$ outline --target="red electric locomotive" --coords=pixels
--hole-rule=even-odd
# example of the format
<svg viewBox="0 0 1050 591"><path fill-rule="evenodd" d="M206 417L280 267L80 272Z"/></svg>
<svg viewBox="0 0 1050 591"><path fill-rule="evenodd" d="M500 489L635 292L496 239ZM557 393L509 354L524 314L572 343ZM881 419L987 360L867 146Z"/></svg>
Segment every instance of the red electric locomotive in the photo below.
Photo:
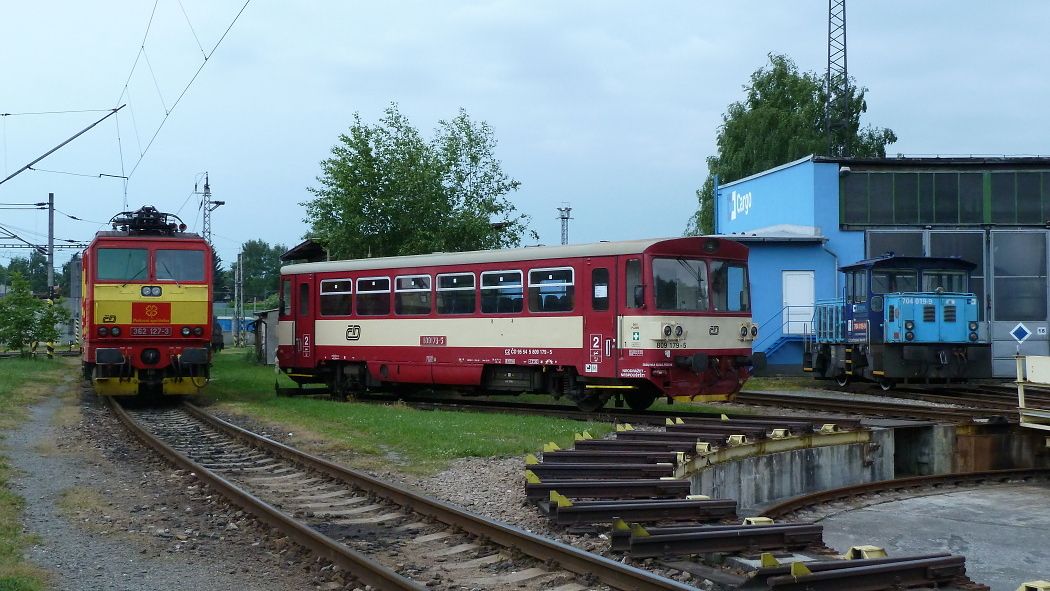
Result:
<svg viewBox="0 0 1050 591"><path fill-rule="evenodd" d="M98 232L83 254L82 290L82 360L85 377L91 379L96 392L101 395L195 395L209 381L212 289L212 260L210 246L198 235L185 232L186 226L175 216L146 205L135 212L122 212L111 219L113 230Z"/></svg>
<svg viewBox="0 0 1050 591"><path fill-rule="evenodd" d="M734 396L749 375L751 345L758 332L751 319L746 246L714 236L500 250L296 264L282 268L277 358L280 368L299 384L322 383L336 393L394 385L437 385L463 387L476 392L542 392L571 398L580 408L596 410L617 393L634 409L647 409L659 396L721 400Z"/></svg>

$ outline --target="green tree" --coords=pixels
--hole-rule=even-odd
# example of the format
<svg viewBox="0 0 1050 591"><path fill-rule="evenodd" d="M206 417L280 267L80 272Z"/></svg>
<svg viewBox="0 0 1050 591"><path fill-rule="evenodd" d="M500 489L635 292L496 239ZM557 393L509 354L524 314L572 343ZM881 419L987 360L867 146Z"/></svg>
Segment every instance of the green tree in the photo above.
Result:
<svg viewBox="0 0 1050 591"><path fill-rule="evenodd" d="M244 267L242 282L246 305L254 300L263 300L278 292L281 262L280 256L289 249L283 245L277 244L270 246L265 240L250 240L242 244L241 253L241 260ZM232 270L235 274L237 263L232 264Z"/></svg>
<svg viewBox="0 0 1050 591"><path fill-rule="evenodd" d="M24 354L34 341L56 341L59 335L58 325L69 320L69 313L56 301L53 305L44 300L35 298L30 290L30 284L17 269L11 276L11 287L5 297L0 300L0 343L4 343L9 349L18 350Z"/></svg>
<svg viewBox="0 0 1050 591"><path fill-rule="evenodd" d="M8 268L11 273L16 272L20 273L24 279L28 280L30 292L41 295L45 295L47 291L47 257L43 254L34 250L28 258L22 257L13 258L9 264Z"/></svg>
<svg viewBox="0 0 1050 591"><path fill-rule="evenodd" d="M701 188L697 190L698 208L686 230L687 234L705 234L714 232L714 175L718 176L721 183L730 182L811 154L829 154L841 150L853 157L884 157L886 146L897 141L895 133L888 128L860 127L860 117L866 110L865 94L867 89L850 82L846 126L836 130L829 144L825 120L826 91L823 76L810 72L800 73L792 60L784 55L769 54L769 65L752 73L744 101L730 104L717 135L717 154L707 158L709 173Z"/></svg>
<svg viewBox="0 0 1050 591"><path fill-rule="evenodd" d="M212 245L210 246L212 255L213 267L213 294L216 301L228 299L231 295L231 292L228 271L222 268L222 260Z"/></svg>
<svg viewBox="0 0 1050 591"><path fill-rule="evenodd" d="M348 133L340 135L338 144L331 149L332 157L322 161L318 187L309 188L316 198L305 203L312 236L326 244L332 258L356 258L509 247L519 245L528 225L528 216L518 213L507 196L521 185L507 175L495 156L496 138L485 122L474 122L462 108L453 120L439 122L434 138L427 142L393 103L378 124L366 125L356 113Z"/></svg>
<svg viewBox="0 0 1050 591"><path fill-rule="evenodd" d="M6 267L0 262L0 285L7 285L9 280L9 273Z"/></svg>

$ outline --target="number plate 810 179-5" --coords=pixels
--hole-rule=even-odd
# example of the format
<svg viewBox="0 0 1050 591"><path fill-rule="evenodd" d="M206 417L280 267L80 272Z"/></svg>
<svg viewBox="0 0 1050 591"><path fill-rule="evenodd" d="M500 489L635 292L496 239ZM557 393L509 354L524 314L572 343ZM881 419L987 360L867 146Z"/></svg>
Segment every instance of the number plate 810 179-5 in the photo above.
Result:
<svg viewBox="0 0 1050 591"><path fill-rule="evenodd" d="M131 336L143 336L147 337L162 336L171 336L171 327L165 326L131 326Z"/></svg>

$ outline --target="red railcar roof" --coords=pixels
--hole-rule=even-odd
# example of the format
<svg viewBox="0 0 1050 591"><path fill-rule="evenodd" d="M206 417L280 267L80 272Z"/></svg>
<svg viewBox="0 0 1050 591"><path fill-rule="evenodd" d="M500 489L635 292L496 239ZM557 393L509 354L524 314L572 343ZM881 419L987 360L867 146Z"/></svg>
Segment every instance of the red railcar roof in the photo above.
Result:
<svg viewBox="0 0 1050 591"><path fill-rule="evenodd" d="M570 245L549 246L403 256L307 263L288 265L281 268L281 275L379 269L425 267L451 265L527 261L636 254L713 257L723 259L747 261L747 246L723 237L711 236L694 237L649 239ZM718 247L711 251L705 251L702 245L712 240Z"/></svg>

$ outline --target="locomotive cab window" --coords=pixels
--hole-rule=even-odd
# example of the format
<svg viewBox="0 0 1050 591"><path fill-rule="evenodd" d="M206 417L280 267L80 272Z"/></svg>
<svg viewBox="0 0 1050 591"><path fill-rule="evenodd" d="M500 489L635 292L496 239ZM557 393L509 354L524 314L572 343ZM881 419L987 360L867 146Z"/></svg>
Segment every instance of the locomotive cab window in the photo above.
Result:
<svg viewBox="0 0 1050 591"><path fill-rule="evenodd" d="M860 270L847 273L846 278L847 303L863 303L867 302L868 292L868 274L867 270Z"/></svg>
<svg viewBox="0 0 1050 591"><path fill-rule="evenodd" d="M913 270L894 270L880 269L878 270L873 270L871 276L871 292L874 294L891 293L916 292L918 287L916 272Z"/></svg>
<svg viewBox="0 0 1050 591"><path fill-rule="evenodd" d="M523 294L522 271L500 271L482 272L481 277L481 308L483 313L520 313L523 308Z"/></svg>
<svg viewBox="0 0 1050 591"><path fill-rule="evenodd" d="M534 269L529 271L529 308L531 312L563 312L572 311L574 307L574 273L572 268L552 268L548 269Z"/></svg>
<svg viewBox="0 0 1050 591"><path fill-rule="evenodd" d="M395 278L395 313L399 315L423 315L431 313L431 279L429 275L416 275L414 276L399 276Z"/></svg>
<svg viewBox="0 0 1050 591"><path fill-rule="evenodd" d="M390 313L390 279L386 277L380 278L361 278L357 280L357 313L361 316L371 316L386 315Z"/></svg>
<svg viewBox="0 0 1050 591"><path fill-rule="evenodd" d="M325 316L345 316L352 314L352 281L348 279L332 279L320 281L320 315Z"/></svg>
<svg viewBox="0 0 1050 591"><path fill-rule="evenodd" d="M138 248L99 248L97 254L96 278L100 280L123 281L148 280L148 250Z"/></svg>
<svg viewBox="0 0 1050 591"><path fill-rule="evenodd" d="M437 276L437 313L442 314L467 314L474 313L476 308L475 285L475 276L471 273L459 273L457 274L445 274Z"/></svg>
<svg viewBox="0 0 1050 591"><path fill-rule="evenodd" d="M711 299L715 311L730 311L737 312L750 310L750 295L746 267L739 264L733 264L722 261L711 261L710 265L711 273Z"/></svg>
<svg viewBox="0 0 1050 591"><path fill-rule="evenodd" d="M927 292L940 290L944 292L961 293L968 293L967 280L967 276L964 271L948 270L924 270L922 274L923 291Z"/></svg>
<svg viewBox="0 0 1050 591"><path fill-rule="evenodd" d="M709 309L707 265L703 260L679 258L653 258L653 272L656 306L657 310L676 311L705 311Z"/></svg>
<svg viewBox="0 0 1050 591"><path fill-rule="evenodd" d="M163 249L155 251L155 272L157 281L192 282L201 282L205 280L205 252L200 250L181 250Z"/></svg>

